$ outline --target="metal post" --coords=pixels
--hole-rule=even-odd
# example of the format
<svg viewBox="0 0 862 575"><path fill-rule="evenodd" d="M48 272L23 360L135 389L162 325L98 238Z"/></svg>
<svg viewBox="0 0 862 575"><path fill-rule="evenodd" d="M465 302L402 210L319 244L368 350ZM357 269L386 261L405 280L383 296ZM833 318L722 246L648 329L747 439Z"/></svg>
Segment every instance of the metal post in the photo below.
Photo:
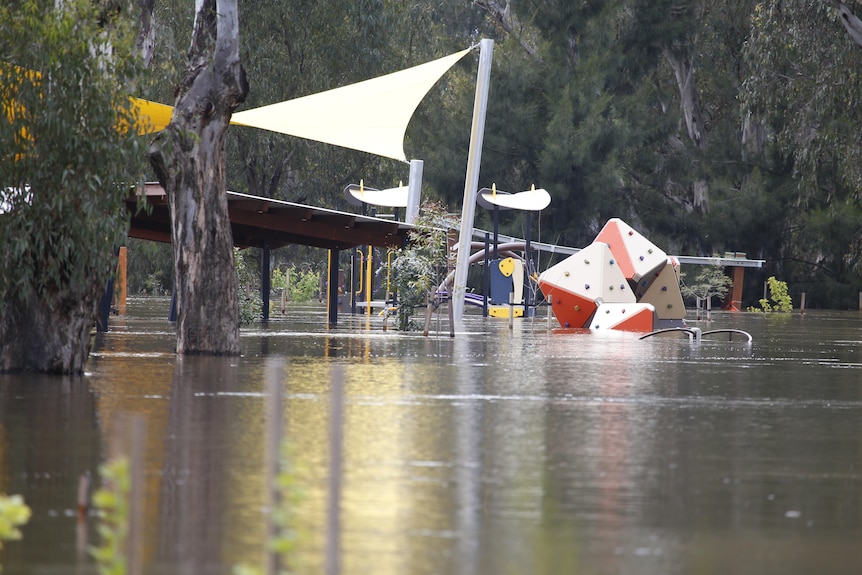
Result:
<svg viewBox="0 0 862 575"><path fill-rule="evenodd" d="M480 54L469 149L464 192L456 267L452 291L453 321L457 331L463 329L464 302L474 219L479 172L489 89L491 65L494 45L493 40L485 39L480 42Z"/></svg>
<svg viewBox="0 0 862 575"><path fill-rule="evenodd" d="M484 255L483 278L483 317L488 317L488 303L490 290L489 247L489 233L485 231L484 246Z"/></svg>
<svg viewBox="0 0 862 575"><path fill-rule="evenodd" d="M493 259L496 260L498 259L498 239L499 217L499 210L496 204L493 207Z"/></svg>
<svg viewBox="0 0 862 575"><path fill-rule="evenodd" d="M261 282L260 292L262 305L261 315L261 319L265 322L269 320L271 283L270 264L271 249L268 242L265 241L261 249L261 262L260 266Z"/></svg>
<svg viewBox="0 0 862 575"><path fill-rule="evenodd" d="M330 248L329 253L328 288L328 317L329 325L333 326L337 324L338 305L339 271L339 260L340 250Z"/></svg>
<svg viewBox="0 0 862 575"><path fill-rule="evenodd" d="M422 160L412 159L410 163L407 204L405 212L405 222L409 224L414 225L418 216L421 202L421 187L424 168L424 163Z"/></svg>
<svg viewBox="0 0 862 575"><path fill-rule="evenodd" d="M126 314L127 296L127 247L123 246L119 248L119 253L117 271L117 280L118 284L117 303L118 312L121 316Z"/></svg>
<svg viewBox="0 0 862 575"><path fill-rule="evenodd" d="M526 216L525 243L526 279L524 286L525 293L523 294L524 308L525 312L524 317L534 318L534 309L532 305L532 292L530 282L532 263L531 234L531 212L527 211Z"/></svg>

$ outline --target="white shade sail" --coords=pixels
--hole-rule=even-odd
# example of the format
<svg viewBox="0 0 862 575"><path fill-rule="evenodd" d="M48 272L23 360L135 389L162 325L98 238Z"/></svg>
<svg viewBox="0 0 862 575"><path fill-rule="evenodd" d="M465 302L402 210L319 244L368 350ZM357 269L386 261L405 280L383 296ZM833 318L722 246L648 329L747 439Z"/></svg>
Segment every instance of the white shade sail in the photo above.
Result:
<svg viewBox="0 0 862 575"><path fill-rule="evenodd" d="M467 49L418 66L327 91L233 114L231 123L263 129L358 150L407 162L402 144L408 123L422 99L445 72L471 50Z"/></svg>

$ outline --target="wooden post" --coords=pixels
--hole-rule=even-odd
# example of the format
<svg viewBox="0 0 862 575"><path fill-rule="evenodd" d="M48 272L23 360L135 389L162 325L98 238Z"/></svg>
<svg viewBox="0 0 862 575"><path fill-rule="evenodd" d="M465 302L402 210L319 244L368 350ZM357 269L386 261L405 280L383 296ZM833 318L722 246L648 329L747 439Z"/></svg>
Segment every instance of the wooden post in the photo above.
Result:
<svg viewBox="0 0 862 575"><path fill-rule="evenodd" d="M800 313L803 314L805 313L806 297L806 292L801 292L800 305Z"/></svg>
<svg viewBox="0 0 862 575"><path fill-rule="evenodd" d="M858 308L861 312L862 310L862 292L861 290L858 294Z"/></svg>
<svg viewBox="0 0 862 575"><path fill-rule="evenodd" d="M118 290L117 297L117 306L119 315L126 315L127 293L127 248L124 246L119 248L118 266L117 273Z"/></svg>

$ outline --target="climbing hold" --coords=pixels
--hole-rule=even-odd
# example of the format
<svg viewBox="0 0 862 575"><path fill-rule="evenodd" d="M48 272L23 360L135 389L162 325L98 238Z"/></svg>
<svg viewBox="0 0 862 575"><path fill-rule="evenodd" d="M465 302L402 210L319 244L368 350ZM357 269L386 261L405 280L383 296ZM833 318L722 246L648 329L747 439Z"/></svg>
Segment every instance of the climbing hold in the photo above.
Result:
<svg viewBox="0 0 862 575"><path fill-rule="evenodd" d="M588 265L590 262L587 258L586 260L585 258L584 263Z"/></svg>
<svg viewBox="0 0 862 575"><path fill-rule="evenodd" d="M589 284L585 284L585 289L588 289L586 290L590 289L590 285Z"/></svg>
<svg viewBox="0 0 862 575"><path fill-rule="evenodd" d="M564 274L565 277L569 277L570 276L570 272L569 271L565 271Z"/></svg>
<svg viewBox="0 0 862 575"><path fill-rule="evenodd" d="M575 312L580 311L580 307L579 305L575 305L574 308Z"/></svg>
<svg viewBox="0 0 862 575"><path fill-rule="evenodd" d="M631 236L635 233L631 230L629 230L628 235Z"/></svg>
<svg viewBox="0 0 862 575"><path fill-rule="evenodd" d="M615 263L613 259L611 259L609 263L611 264L609 265L614 265L614 263Z"/></svg>
<svg viewBox="0 0 862 575"><path fill-rule="evenodd" d="M610 313L610 309L606 309L606 314L609 314Z"/></svg>
<svg viewBox="0 0 862 575"><path fill-rule="evenodd" d="M661 289L661 291L666 292L668 290L667 286L663 286Z"/></svg>
<svg viewBox="0 0 862 575"><path fill-rule="evenodd" d="M640 256L639 257L640 261L644 261L645 259L646 258L642 255Z"/></svg>

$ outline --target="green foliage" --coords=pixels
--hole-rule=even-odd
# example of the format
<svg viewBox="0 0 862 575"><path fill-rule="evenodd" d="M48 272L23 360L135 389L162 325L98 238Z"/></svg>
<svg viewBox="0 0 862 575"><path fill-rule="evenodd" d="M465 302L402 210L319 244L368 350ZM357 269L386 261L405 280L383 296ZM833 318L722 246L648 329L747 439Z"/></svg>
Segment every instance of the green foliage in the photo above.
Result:
<svg viewBox="0 0 862 575"><path fill-rule="evenodd" d="M271 287L274 289L286 289L287 287L288 275L283 271L277 267L272 270L271 277Z"/></svg>
<svg viewBox="0 0 862 575"><path fill-rule="evenodd" d="M684 296L691 297L695 297L705 300L711 299L713 297L724 298L733 285L733 281L724 271L723 266L701 266L701 270L695 275L691 284L683 282L681 286L681 291ZM682 273L681 276L684 280L686 274Z"/></svg>
<svg viewBox="0 0 862 575"><path fill-rule="evenodd" d="M141 73L133 53L134 32L131 21L119 16L99 27L97 4L88 0L67 0L59 5L51 0L29 0L0 5L0 96L4 106L0 116L0 202L3 224L0 228L0 305L34 292L55 308L80 300L95 284L103 286L113 270L112 249L122 243L128 226L128 216L123 202L144 171L139 137L126 129L137 121L125 90Z"/></svg>
<svg viewBox="0 0 862 575"><path fill-rule="evenodd" d="M31 514L31 510L24 502L23 498L19 495L15 495L9 496L0 494L0 551L2 551L4 541L9 541L20 540L22 536L19 528L29 521ZM2 566L0 566L0 571L2 571Z"/></svg>
<svg viewBox="0 0 862 575"><path fill-rule="evenodd" d="M792 299L788 292L788 288L787 283L776 279L774 276L770 276L767 281L767 287L770 295L768 299L760 298L760 308L749 307L749 311L771 313L769 312L788 313L792 312Z"/></svg>
<svg viewBox="0 0 862 575"><path fill-rule="evenodd" d="M101 539L101 544L91 548L90 552L97 564L100 575L124 575L127 570L127 553L126 549L130 517L130 491L131 487L130 464L128 458L120 457L109 461L100 467L100 474L103 486L93 494L93 503L100 516L97 531Z"/></svg>
<svg viewBox="0 0 862 575"><path fill-rule="evenodd" d="M154 295L169 294L173 286L173 258L171 245L169 244L132 238L127 239L127 280L129 293L150 294Z"/></svg>
<svg viewBox="0 0 862 575"><path fill-rule="evenodd" d="M427 202L422 205L413 231L410 232L408 246L398 251L395 256L392 265L393 282L398 296L398 328L404 331L421 328L411 318L416 307L424 304L426 295L433 299L436 288L442 281L446 272L447 257L446 228L454 223L446 221L446 212L439 203Z"/></svg>
<svg viewBox="0 0 862 575"><path fill-rule="evenodd" d="M290 301L300 303L311 301L315 294L319 291L320 283L319 274L311 269L300 270L295 267L291 267L287 276L290 280L290 284L288 288L288 293Z"/></svg>

